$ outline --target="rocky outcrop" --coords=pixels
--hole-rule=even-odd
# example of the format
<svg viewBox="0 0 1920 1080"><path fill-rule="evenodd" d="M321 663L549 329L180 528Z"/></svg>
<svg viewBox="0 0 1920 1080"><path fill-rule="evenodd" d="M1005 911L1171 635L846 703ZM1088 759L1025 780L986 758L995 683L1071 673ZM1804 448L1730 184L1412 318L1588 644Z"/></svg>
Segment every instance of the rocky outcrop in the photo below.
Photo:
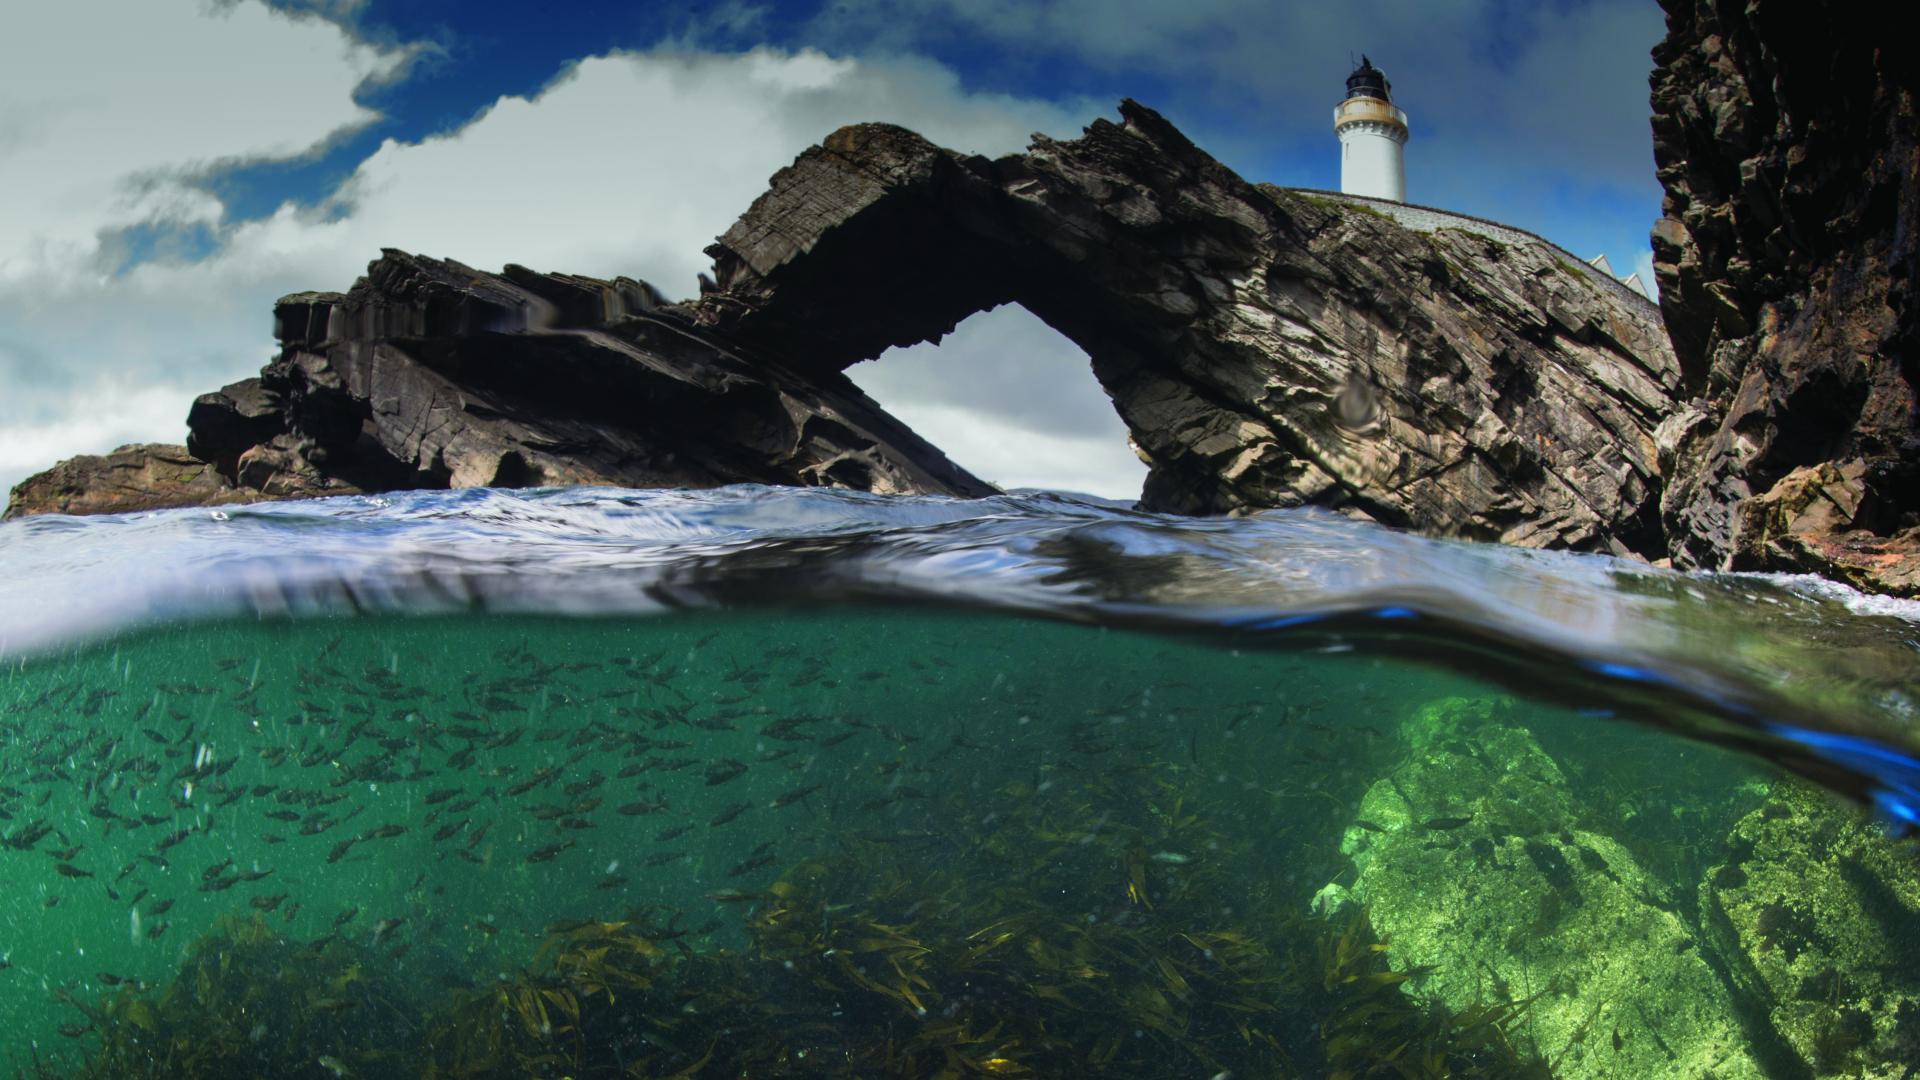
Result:
<svg viewBox="0 0 1920 1080"><path fill-rule="evenodd" d="M36 513L91 514L117 513L190 506L208 506L257 501L260 493L232 488L214 469L179 445L140 444L123 446L106 455L85 455L69 459L18 484L11 492L5 514L8 518Z"/></svg>
<svg viewBox="0 0 1920 1080"><path fill-rule="evenodd" d="M1082 347L1150 469L1142 502L1150 509L1205 514L1315 503L1433 534L1662 556L1653 432L1672 409L1680 377L1657 319L1572 269L1548 244L1513 248L1463 230L1413 231L1364 208L1248 183L1208 157L1153 111L1126 101L1119 124L1098 120L1071 143L1038 137L1028 154L994 161L947 152L896 126L846 127L801 156L712 248L718 285L697 306L699 323L762 350L780 349L802 371L831 374L895 346L936 339L972 312L1016 301Z"/></svg>
<svg viewBox="0 0 1920 1080"><path fill-rule="evenodd" d="M798 376L773 358L752 356L696 330L642 283L542 274L511 265L499 275L389 250L348 293L302 293L281 299L274 314L282 350L259 375L198 398L189 412L189 461L200 470L196 500L154 489L167 503L313 496L406 488L551 485L706 486L737 482L849 486L873 491L978 495L995 489L955 466L840 376ZM20 485L8 513L85 512L142 505L138 496L58 497L59 476L78 475L74 461Z"/></svg>
<svg viewBox="0 0 1920 1080"><path fill-rule="evenodd" d="M1915 388L1920 381L1920 314L1912 300L1920 262L1920 118L1914 107L1920 60L1859 9L1825 0L1667 0L1668 36L1654 52L1654 151L1667 202L1652 238L1663 311L1693 400L1662 431L1663 453L1673 466L1661 507L1677 563L1706 567L1803 570L1827 574L1876 590L1920 595L1920 429Z"/></svg>

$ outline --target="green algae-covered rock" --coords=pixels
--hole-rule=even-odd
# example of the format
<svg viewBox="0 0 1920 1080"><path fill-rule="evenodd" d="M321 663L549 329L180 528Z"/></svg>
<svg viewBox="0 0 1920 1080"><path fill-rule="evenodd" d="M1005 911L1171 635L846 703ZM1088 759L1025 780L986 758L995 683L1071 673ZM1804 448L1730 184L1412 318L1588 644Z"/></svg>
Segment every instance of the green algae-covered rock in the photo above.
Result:
<svg viewBox="0 0 1920 1080"><path fill-rule="evenodd" d="M1431 969L1412 988L1458 1008L1487 999L1532 999L1522 1029L1560 1077L1760 1077L1733 998L1680 909L1674 889L1649 875L1621 843L1582 827L1574 794L1558 765L1525 729L1499 722L1505 701L1457 698L1430 703L1402 727L1407 756L1368 790L1342 843L1356 870L1350 896L1367 905L1396 970Z"/></svg>
<svg viewBox="0 0 1920 1080"><path fill-rule="evenodd" d="M1813 1075L1882 1078L1920 1077L1920 855L1911 844L1891 840L1858 811L1801 782L1782 781L1765 804L1736 823L1728 840L1728 861L1711 871L1700 887L1700 911L1721 952L1762 1002L1772 1027Z"/></svg>

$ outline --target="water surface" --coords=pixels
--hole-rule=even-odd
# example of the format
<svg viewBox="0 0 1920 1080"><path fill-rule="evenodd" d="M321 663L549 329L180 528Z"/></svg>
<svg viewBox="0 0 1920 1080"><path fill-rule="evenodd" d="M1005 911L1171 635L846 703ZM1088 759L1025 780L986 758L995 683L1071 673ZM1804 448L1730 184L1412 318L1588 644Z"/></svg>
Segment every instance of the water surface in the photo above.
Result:
<svg viewBox="0 0 1920 1080"><path fill-rule="evenodd" d="M1801 579L1674 574L1616 560L1427 541L1306 511L1197 522L1047 495L965 501L742 487L714 492L457 492L93 519L34 519L0 528L0 1022L17 1034L7 1067L73 1074L839 1076L1860 1075L1920 1046L1919 875L1899 831L1915 806L1913 608Z"/></svg>

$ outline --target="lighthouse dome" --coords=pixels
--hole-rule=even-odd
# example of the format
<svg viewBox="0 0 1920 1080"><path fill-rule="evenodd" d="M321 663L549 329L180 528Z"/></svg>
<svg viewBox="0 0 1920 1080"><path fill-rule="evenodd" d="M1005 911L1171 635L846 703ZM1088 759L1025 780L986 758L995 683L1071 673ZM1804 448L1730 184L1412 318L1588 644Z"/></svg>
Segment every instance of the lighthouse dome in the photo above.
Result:
<svg viewBox="0 0 1920 1080"><path fill-rule="evenodd" d="M1357 97L1371 97L1390 102L1390 85L1382 71L1372 65L1363 53L1360 65L1349 76L1346 81L1349 99Z"/></svg>

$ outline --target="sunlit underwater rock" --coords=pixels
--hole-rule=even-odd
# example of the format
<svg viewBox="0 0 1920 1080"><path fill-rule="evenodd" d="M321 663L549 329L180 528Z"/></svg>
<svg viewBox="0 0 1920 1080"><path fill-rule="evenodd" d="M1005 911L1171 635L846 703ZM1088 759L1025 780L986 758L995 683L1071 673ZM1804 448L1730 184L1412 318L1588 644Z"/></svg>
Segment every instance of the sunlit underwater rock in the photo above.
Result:
<svg viewBox="0 0 1920 1080"><path fill-rule="evenodd" d="M1652 875L1620 841L1586 827L1587 812L1564 773L1528 730L1511 723L1512 702L1496 698L1450 698L1420 708L1399 730L1408 755L1368 790L1341 845L1357 871L1351 893L1367 905L1396 970L1430 969L1410 986L1452 1005L1488 998L1530 1000L1521 1030L1561 1077L1768 1076L1752 1055L1731 995L1698 947L1698 936L1680 912L1679 890Z"/></svg>
<svg viewBox="0 0 1920 1080"><path fill-rule="evenodd" d="M1727 859L1700 885L1700 910L1721 949L1760 1003L1771 1027L1815 1076L1908 1077L1920 1062L1920 864L1911 845L1890 840L1882 831L1824 793L1798 782L1778 783L1771 799L1737 823L1727 842Z"/></svg>

